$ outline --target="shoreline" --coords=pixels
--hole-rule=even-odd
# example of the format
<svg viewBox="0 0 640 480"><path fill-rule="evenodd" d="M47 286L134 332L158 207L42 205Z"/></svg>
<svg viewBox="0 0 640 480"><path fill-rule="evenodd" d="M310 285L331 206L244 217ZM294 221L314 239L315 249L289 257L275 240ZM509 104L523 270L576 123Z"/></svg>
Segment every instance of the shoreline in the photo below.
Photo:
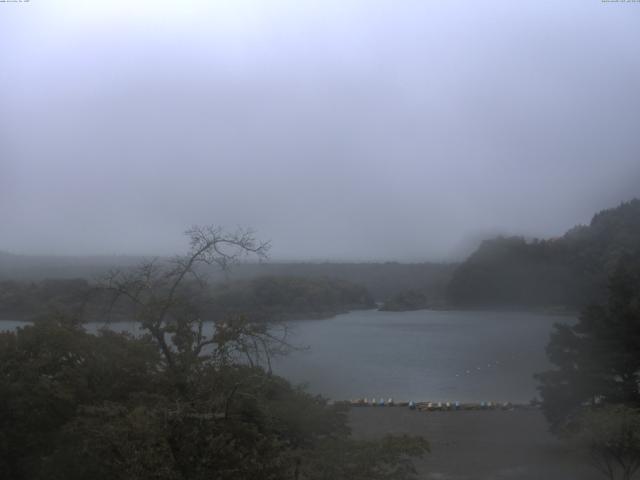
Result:
<svg viewBox="0 0 640 480"><path fill-rule="evenodd" d="M507 307L467 308L459 306L436 306L414 309L392 310L381 309L376 305L371 306L364 306L360 308L355 307L339 310L319 312L297 313L283 313L277 314L278 319L269 321L266 323L282 323L327 320L332 319L336 317L354 312L371 311L386 313L397 313L418 312L422 311L429 312L472 312L521 313L534 314L548 316L576 317L580 314L580 310L555 310L551 307L534 308L516 307ZM0 322L8 322L12 321L21 322L33 322L36 315L26 315L23 313L14 313L11 318L0 318ZM90 321L84 323L103 323L102 321ZM130 320L117 320L116 321L126 322ZM215 320L209 320L206 322L215 322Z"/></svg>
<svg viewBox="0 0 640 480"><path fill-rule="evenodd" d="M378 308L376 311L394 313L398 313L424 311L445 312L485 312L508 313L525 313L549 316L576 317L580 314L580 310L560 309L554 309L555 307L544 307L534 308L518 307L514 306L510 307L503 306L485 307L440 306L434 306L422 308L395 310Z"/></svg>
<svg viewBox="0 0 640 480"><path fill-rule="evenodd" d="M410 401L393 401L393 399L373 399L345 400L332 401L331 403L339 405L344 405L354 408L369 408L374 409L397 408L404 408L424 412L488 411L500 410L504 411L525 410L540 410L539 403L520 403L507 401L503 402L490 401L484 402L480 402L420 401L416 402Z"/></svg>

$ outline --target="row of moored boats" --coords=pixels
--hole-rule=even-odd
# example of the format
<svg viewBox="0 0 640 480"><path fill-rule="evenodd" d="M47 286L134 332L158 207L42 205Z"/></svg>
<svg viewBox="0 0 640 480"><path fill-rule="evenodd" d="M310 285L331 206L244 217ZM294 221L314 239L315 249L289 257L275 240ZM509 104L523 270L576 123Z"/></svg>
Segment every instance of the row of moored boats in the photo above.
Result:
<svg viewBox="0 0 640 480"><path fill-rule="evenodd" d="M353 406L366 406L377 407L394 406L407 407L412 410L431 411L445 411L468 410L509 410L526 407L524 405L520 405L509 402L491 402L493 401L475 403L447 402L431 402L395 401L391 398L386 399L382 398L376 399L361 398L348 402Z"/></svg>

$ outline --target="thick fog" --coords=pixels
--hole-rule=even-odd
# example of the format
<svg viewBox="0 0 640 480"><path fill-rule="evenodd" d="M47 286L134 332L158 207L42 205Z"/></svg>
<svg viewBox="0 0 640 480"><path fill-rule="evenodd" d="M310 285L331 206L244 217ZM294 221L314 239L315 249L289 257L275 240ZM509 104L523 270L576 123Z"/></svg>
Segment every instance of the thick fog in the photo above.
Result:
<svg viewBox="0 0 640 480"><path fill-rule="evenodd" d="M79 254L166 254L184 250L183 230L195 223L253 227L261 238L273 241L273 259L356 260L437 260L458 258L478 238L500 232L554 237L578 222L588 222L593 212L640 194L640 4L587 1L384 1L362 0L320 1L73 1L33 0L27 3L0 3L0 249L16 253Z"/></svg>

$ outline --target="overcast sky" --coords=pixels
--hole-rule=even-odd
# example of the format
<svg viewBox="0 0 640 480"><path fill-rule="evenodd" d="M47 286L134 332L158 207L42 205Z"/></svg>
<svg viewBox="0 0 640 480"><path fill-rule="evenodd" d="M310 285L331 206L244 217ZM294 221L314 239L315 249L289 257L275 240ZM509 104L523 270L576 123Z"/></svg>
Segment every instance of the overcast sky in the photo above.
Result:
<svg viewBox="0 0 640 480"><path fill-rule="evenodd" d="M476 1L344 0L114 1L33 0L28 3L0 3L0 249L16 253L79 254L163 254L180 252L186 247L181 232L194 223L252 227L273 243L273 259L436 261L457 258L477 240L494 233L557 236L576 223L588 222L594 212L640 195L640 3L603 3L599 0Z"/></svg>

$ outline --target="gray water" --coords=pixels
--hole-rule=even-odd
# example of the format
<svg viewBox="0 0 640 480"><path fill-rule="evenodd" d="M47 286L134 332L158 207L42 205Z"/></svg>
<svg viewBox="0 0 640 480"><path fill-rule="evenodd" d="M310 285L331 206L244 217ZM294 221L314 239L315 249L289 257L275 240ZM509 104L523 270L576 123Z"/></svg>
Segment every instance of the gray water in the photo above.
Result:
<svg viewBox="0 0 640 480"><path fill-rule="evenodd" d="M290 322L290 339L294 344L310 346L309 350L296 352L276 362L274 371L295 383L308 383L309 390L336 399L343 399L392 397L396 399L470 402L495 401L528 402L537 395L534 374L550 367L545 355L545 348L554 322L574 322L573 318L524 313L421 310L409 312L356 311L327 320Z"/></svg>
<svg viewBox="0 0 640 480"><path fill-rule="evenodd" d="M544 349L554 322L573 322L572 318L528 313L459 311L382 312L370 310L352 312L329 319L288 322L288 342L302 348L274 361L274 372L297 384L306 384L310 391L334 399L343 399L392 397L399 400L459 401L464 402L497 401L528 402L538 394L533 374L549 368ZM135 323L117 323L110 326L115 330L136 332ZM12 329L25 323L2 321L0 330ZM92 324L87 329L95 332L101 325Z"/></svg>

